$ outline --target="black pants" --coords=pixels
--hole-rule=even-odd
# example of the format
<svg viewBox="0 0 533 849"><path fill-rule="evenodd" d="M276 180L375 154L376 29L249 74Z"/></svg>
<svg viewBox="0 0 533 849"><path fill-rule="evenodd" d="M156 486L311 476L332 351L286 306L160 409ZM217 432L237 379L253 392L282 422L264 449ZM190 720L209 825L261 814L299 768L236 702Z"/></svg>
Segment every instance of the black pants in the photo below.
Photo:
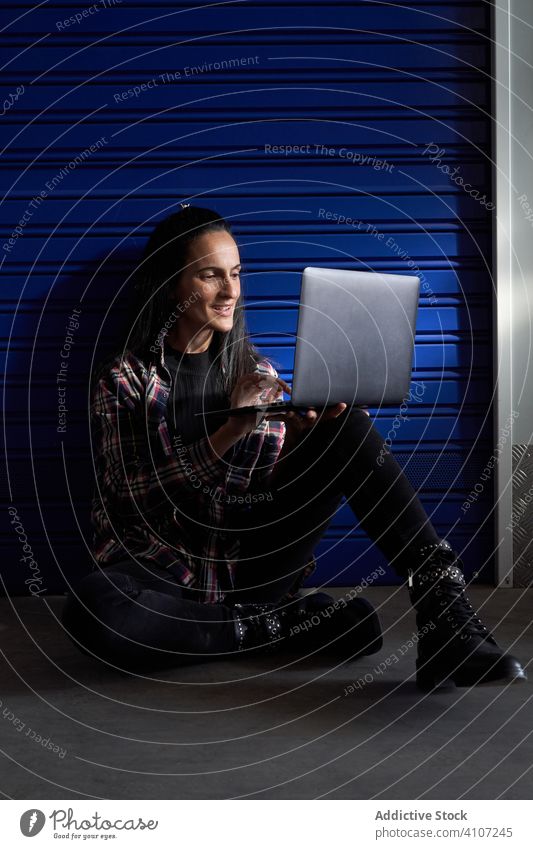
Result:
<svg viewBox="0 0 533 849"><path fill-rule="evenodd" d="M254 501L248 514L236 514L225 532L240 536L241 552L233 590L228 591L227 598L234 602L280 601L293 586L345 496L360 525L400 575L406 575L410 547L440 540L411 484L384 443L383 438L363 410L346 410L337 419L318 423L304 435L296 449L280 462L280 476L267 492L268 500ZM170 575L152 565L146 567L129 559L86 575L67 597L62 622L82 650L122 667L142 668L194 662L203 659L233 656L236 648L232 610L227 603L207 604L199 602L192 591L179 586Z"/></svg>

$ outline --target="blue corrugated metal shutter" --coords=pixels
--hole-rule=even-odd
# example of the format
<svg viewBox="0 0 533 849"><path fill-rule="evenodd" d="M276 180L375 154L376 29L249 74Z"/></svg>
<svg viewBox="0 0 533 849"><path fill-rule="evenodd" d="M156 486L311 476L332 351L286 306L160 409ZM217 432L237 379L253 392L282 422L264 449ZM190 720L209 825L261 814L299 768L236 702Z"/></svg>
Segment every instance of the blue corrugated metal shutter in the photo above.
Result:
<svg viewBox="0 0 533 849"><path fill-rule="evenodd" d="M92 476L86 415L88 364L98 333L110 340L114 321L105 314L120 289L154 222L186 200L213 207L232 220L245 264L249 324L258 344L280 364L282 376L290 381L300 273L305 264L403 273L414 269L423 275L414 379L427 385L421 401L410 405L409 420L393 433L393 449L417 489L438 530L464 552L466 567L490 577L492 542L492 485L490 477L479 492L480 475L491 452L492 339L491 324L490 17L487 3L418 2L408 5L367 2L238 2L221 5L160 1L156 6L107 0L86 13L70 1L35 7L19 2L4 10L3 155L2 165L3 353L7 366L5 431L10 493L26 537L9 525L2 540L10 558L6 581L11 592L27 591L28 579L40 578L39 588L52 592L64 589L64 577L84 572ZM320 545L320 579L339 584L355 583L384 559L357 528L345 506ZM68 327L73 328L65 383L56 382ZM66 431L58 434L58 387L65 387ZM377 425L385 437L394 425L390 413L378 414ZM477 491L467 512L461 506L474 486ZM68 319L80 307L79 328Z"/></svg>

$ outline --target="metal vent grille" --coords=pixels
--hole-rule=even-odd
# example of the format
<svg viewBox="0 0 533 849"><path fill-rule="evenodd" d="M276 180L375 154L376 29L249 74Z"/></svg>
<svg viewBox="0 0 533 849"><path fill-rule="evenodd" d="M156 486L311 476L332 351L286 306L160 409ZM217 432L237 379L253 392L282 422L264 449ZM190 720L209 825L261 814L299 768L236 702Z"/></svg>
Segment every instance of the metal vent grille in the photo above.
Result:
<svg viewBox="0 0 533 849"><path fill-rule="evenodd" d="M512 518L508 527L512 529L513 537L513 560L514 564L513 581L515 587L529 587L533 582L533 445L523 444L516 444L512 446L513 462L513 505Z"/></svg>
<svg viewBox="0 0 533 849"><path fill-rule="evenodd" d="M422 453L394 452L394 456L415 489L433 490L464 489L466 494L479 482L481 473L485 467L483 463L470 461L466 465L464 455L459 452L435 452Z"/></svg>

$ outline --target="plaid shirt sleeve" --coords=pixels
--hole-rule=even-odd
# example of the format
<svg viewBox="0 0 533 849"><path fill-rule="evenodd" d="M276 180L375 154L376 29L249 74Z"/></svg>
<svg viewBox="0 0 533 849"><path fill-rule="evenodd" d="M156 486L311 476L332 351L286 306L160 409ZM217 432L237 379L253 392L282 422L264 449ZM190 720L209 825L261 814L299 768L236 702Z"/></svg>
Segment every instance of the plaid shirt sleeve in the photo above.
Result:
<svg viewBox="0 0 533 849"><path fill-rule="evenodd" d="M157 432L150 438L145 386L141 376L128 360L116 358L97 383L92 395L91 420L96 470L100 486L112 500L117 516L125 520L159 513L179 503L181 497L191 495L188 479L192 469L203 483L211 486L224 480L228 465L215 454L207 436L177 450L169 445L169 453L164 453L157 441Z"/></svg>

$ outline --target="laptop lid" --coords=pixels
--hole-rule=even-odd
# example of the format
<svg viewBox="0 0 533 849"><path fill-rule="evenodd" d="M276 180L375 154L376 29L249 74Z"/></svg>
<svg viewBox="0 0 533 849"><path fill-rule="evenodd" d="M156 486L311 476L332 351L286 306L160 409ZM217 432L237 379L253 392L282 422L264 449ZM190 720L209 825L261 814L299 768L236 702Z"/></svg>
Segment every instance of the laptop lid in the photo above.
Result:
<svg viewBox="0 0 533 849"><path fill-rule="evenodd" d="M307 267L303 270L291 400L297 404L321 405L342 402L349 404L374 406L399 404L408 393L411 381L420 282L419 277L323 268Z"/></svg>

